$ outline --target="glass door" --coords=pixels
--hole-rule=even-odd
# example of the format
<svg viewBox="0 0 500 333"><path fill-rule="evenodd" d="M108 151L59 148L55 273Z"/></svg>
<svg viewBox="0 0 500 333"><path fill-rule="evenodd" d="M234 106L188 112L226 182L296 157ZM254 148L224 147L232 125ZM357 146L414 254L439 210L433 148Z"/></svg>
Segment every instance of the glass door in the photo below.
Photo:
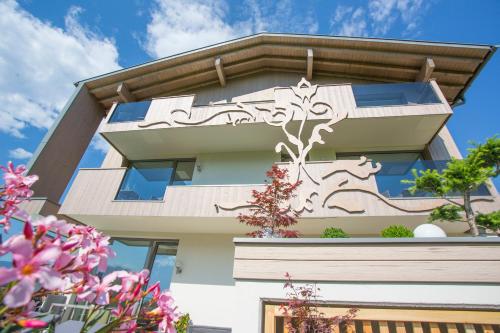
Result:
<svg viewBox="0 0 500 333"><path fill-rule="evenodd" d="M172 277L175 270L175 266L177 247L177 243L169 242L157 242L156 244L154 256L150 268L151 275L150 282L155 283L156 281L160 281L161 288L162 290L169 289Z"/></svg>
<svg viewBox="0 0 500 333"><path fill-rule="evenodd" d="M107 273L118 270L126 270L130 272L137 272L147 268L150 272L150 284L160 280L161 290L168 289L175 269L175 264L178 241L167 241L140 239L122 239L118 238L112 240L112 248L116 253L116 257L109 260Z"/></svg>

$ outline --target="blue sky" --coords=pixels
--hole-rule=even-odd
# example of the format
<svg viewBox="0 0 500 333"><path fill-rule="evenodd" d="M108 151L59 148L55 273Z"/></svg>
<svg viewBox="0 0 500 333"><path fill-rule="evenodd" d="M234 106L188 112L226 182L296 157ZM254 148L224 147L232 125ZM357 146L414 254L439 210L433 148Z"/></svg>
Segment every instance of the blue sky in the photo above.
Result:
<svg viewBox="0 0 500 333"><path fill-rule="evenodd" d="M171 54L262 31L307 33L412 39L453 42L500 44L500 1L421 0L297 1L285 0L271 1L259 0L211 1L189 0L94 0L80 1L58 0L0 0L0 114L0 163L4 164L9 160L25 164L72 91L74 82L94 75L137 64ZM479 141L500 132L500 110L496 102L500 86L500 54L496 54L466 94L466 105L457 108L448 125L461 151L465 153L470 140ZM94 167L100 165L107 145L101 140L95 138L82 160L81 167Z"/></svg>

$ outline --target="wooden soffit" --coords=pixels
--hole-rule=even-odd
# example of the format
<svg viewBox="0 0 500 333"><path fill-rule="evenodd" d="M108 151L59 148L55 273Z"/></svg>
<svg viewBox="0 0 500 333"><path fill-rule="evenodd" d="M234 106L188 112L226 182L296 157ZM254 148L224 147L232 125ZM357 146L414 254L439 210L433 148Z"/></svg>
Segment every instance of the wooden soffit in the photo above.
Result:
<svg viewBox="0 0 500 333"><path fill-rule="evenodd" d="M453 104L462 99L466 89L495 50L495 46L361 38L278 34L262 33L167 57L82 81L105 107L111 106L112 102L120 100L117 90L120 85L125 84L129 92L138 100L175 94L197 87L220 83L220 77L214 65L216 58L224 67L224 76L226 81L242 76L264 71L292 71L307 74L308 60L310 66L314 52L314 75L336 76L358 78L382 82L413 82L421 76L422 64L431 58L434 64L431 77L436 80L449 102Z"/></svg>

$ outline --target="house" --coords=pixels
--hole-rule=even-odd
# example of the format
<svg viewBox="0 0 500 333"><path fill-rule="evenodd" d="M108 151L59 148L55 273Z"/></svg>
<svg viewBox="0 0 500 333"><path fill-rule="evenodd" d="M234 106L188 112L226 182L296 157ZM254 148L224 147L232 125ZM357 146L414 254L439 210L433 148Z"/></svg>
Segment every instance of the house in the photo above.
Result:
<svg viewBox="0 0 500 333"><path fill-rule="evenodd" d="M449 238L380 239L380 230L395 223L413 228L425 222L430 210L444 203L441 199L410 194L401 180L412 178L411 169L443 168L450 158L462 158L445 123L462 102L468 88L495 51L494 46L395 40L263 33L187 52L81 81L55 124L40 145L30 165L30 172L41 177L34 187L36 197L30 204L32 213L54 213L80 223L91 225L113 236L116 255L111 268L150 269L154 280L160 280L163 288L171 288L180 309L191 314L194 332L282 332L286 330L279 306L285 296L283 288L284 273L289 272L296 281L316 283L321 289L321 305L326 314L342 313L348 307L361 308L353 328L360 332L498 332L500 321L500 243L497 238L466 237L467 226L460 223L439 223ZM289 170L291 180L303 181L292 207L303 213L297 228L303 237L296 239L254 239L243 236L252 230L237 222L236 215L247 210L251 190L264 187L265 173L275 163ZM79 169L63 201L59 202L96 130L112 146L99 169ZM499 209L500 201L495 187L485 187L474 193L474 207L486 212ZM340 227L353 237L348 239L318 239L325 227Z"/></svg>

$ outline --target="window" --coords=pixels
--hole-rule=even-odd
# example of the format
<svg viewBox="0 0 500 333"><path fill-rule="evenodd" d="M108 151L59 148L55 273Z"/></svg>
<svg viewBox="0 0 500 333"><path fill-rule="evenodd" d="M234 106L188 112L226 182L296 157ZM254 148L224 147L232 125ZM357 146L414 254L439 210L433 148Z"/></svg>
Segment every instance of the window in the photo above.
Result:
<svg viewBox="0 0 500 333"><path fill-rule="evenodd" d="M431 84L424 82L420 82L416 83L406 83L384 84L352 85L353 92L357 107L373 107L380 106L403 105L411 105L426 104L441 103L440 99L437 97Z"/></svg>
<svg viewBox="0 0 500 333"><path fill-rule="evenodd" d="M191 185L195 162L194 160L185 160L180 161L174 160L168 160L164 161L144 161L132 162L125 175L115 200L163 200L166 189L169 185Z"/></svg>
<svg viewBox="0 0 500 333"><path fill-rule="evenodd" d="M107 273L119 270L126 270L132 272L138 272L143 269L147 269L151 272L150 277L150 282L154 283L159 280L162 290L168 289L175 269L176 254L178 245L178 241L168 241L141 239L112 239L111 247L116 252L116 256L108 260L108 266Z"/></svg>
<svg viewBox="0 0 500 333"><path fill-rule="evenodd" d="M175 185L191 185L192 181L192 177L194 170L195 165L195 161L178 161L177 164L175 171L175 175L172 184Z"/></svg>
<svg viewBox="0 0 500 333"><path fill-rule="evenodd" d="M405 153L373 153L340 155L337 159L344 160L360 159L360 156L365 156L374 162L380 162L382 167L380 171L375 176L376 181L379 193L389 198L400 197L431 197L432 195L427 192L422 192L410 193L408 189L412 184L401 183L404 180L410 180L414 179L413 172L414 168L418 172L429 169L434 169L440 172L446 168L448 161L424 160L421 153L417 152L407 152ZM475 196L480 196L491 195L484 184L471 194ZM448 193L449 196L457 196L459 193Z"/></svg>
<svg viewBox="0 0 500 333"><path fill-rule="evenodd" d="M115 108L108 122L109 123L114 123L134 121L139 121L144 120L151 103L151 101L140 101L142 102L119 103Z"/></svg>

